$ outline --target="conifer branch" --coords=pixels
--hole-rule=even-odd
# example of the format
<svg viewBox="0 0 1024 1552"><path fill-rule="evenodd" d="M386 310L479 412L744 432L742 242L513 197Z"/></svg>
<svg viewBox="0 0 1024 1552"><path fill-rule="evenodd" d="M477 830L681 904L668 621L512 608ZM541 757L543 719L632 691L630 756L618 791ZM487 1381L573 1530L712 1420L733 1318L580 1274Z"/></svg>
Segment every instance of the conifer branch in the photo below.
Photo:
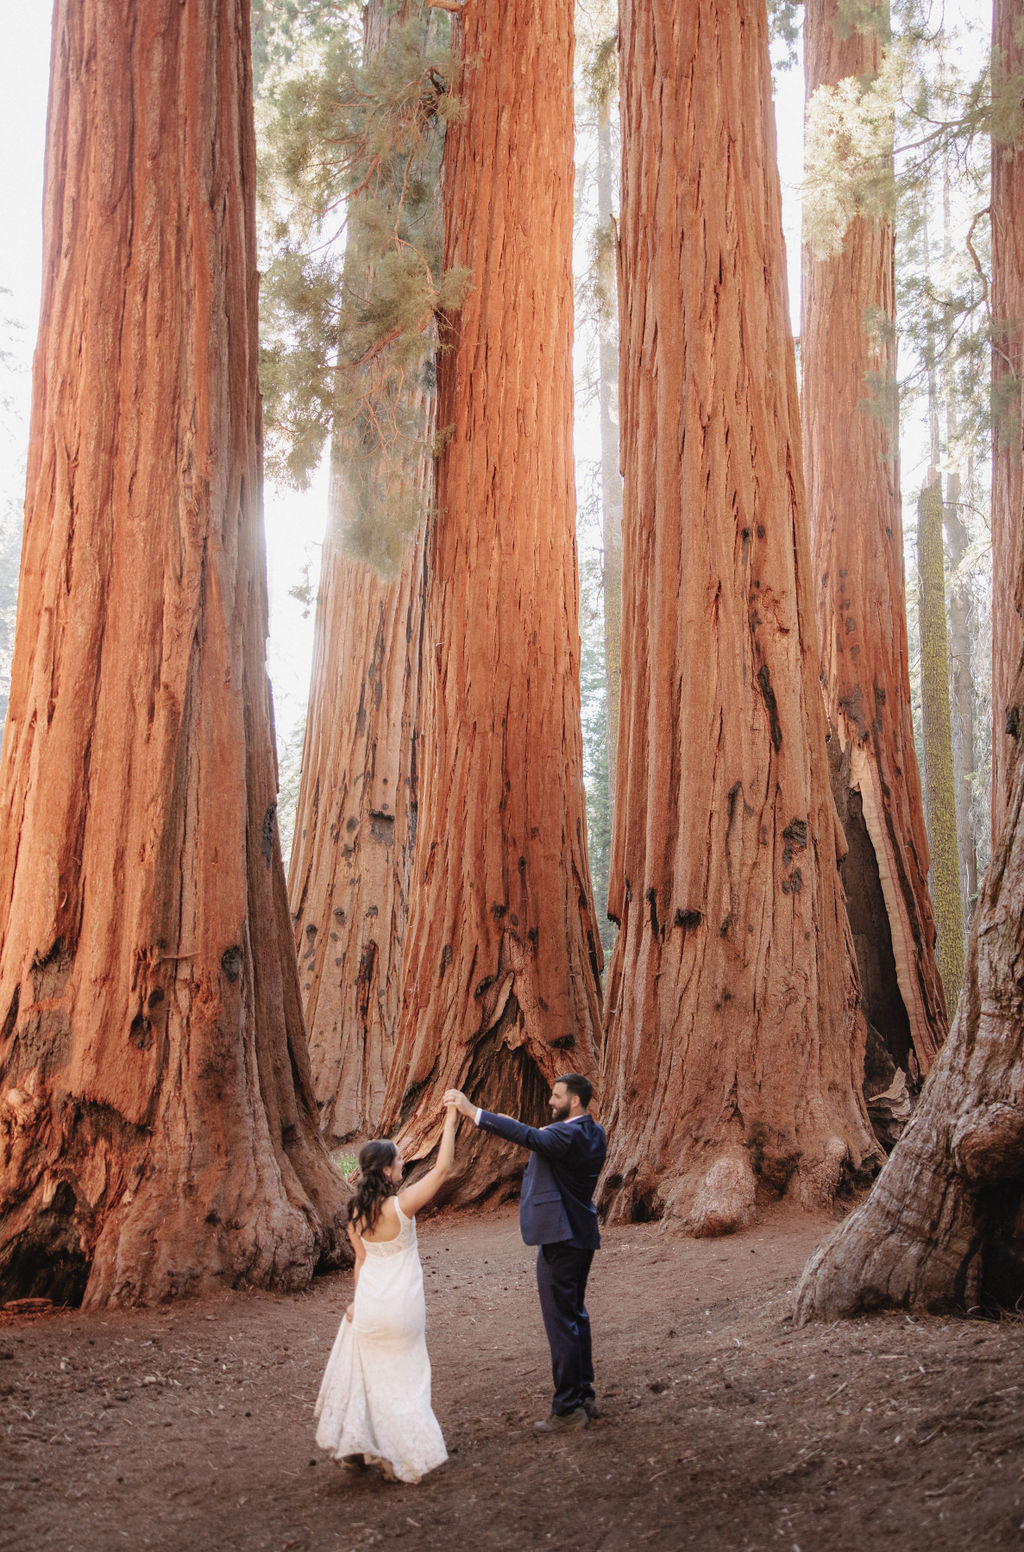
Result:
<svg viewBox="0 0 1024 1552"><path fill-rule="evenodd" d="M991 216L991 207L988 206L977 212L971 221L965 240L965 245L981 282L983 303L987 309L989 301L989 289L988 280L973 241L975 229L979 222L986 216Z"/></svg>

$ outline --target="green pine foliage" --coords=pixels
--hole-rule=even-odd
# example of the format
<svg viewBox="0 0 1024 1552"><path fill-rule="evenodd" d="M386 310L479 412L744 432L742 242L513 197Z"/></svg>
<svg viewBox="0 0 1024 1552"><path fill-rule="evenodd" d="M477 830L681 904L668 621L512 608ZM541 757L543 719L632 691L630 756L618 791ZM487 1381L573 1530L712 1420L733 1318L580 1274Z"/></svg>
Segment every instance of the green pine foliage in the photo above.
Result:
<svg viewBox="0 0 1024 1552"><path fill-rule="evenodd" d="M880 71L871 78L849 77L835 85L818 88L808 106L805 133L804 219L806 236L817 256L827 257L839 251L851 221L862 214L896 221L898 229L913 214L920 188L945 157L956 162L967 178L987 153L989 133L996 118L1010 111L1016 83L1009 81L996 102L992 100L987 57L974 72L961 67L958 40L946 31L926 0L907 0L892 8L892 27L877 7L862 0L846 0L841 10L842 27L881 28L886 46Z"/></svg>
<svg viewBox="0 0 1024 1552"><path fill-rule="evenodd" d="M251 7L254 88L257 99L267 99L273 79L280 79L296 56L305 51L317 48L323 37L336 34L343 26L350 30L354 47L358 47L361 36L360 7L351 0L252 0Z"/></svg>
<svg viewBox="0 0 1024 1552"><path fill-rule="evenodd" d="M307 484L331 438L333 467L344 486L343 514L345 546L391 576L398 571L404 541L423 519L426 503L417 470L430 450L426 410L446 317L459 308L469 285L466 271L443 271L439 177L445 127L463 111L451 88L450 19L424 6L365 58L354 6L321 5L318 25L302 37L291 61L275 63L271 43L264 73L261 173L268 261L262 285L261 378L266 413L268 470L274 477L301 487Z"/></svg>
<svg viewBox="0 0 1024 1552"><path fill-rule="evenodd" d="M794 51L793 62L795 64L795 52L800 32L800 15L802 7L802 0L768 0L767 8L768 12L770 35L774 45L788 45Z"/></svg>

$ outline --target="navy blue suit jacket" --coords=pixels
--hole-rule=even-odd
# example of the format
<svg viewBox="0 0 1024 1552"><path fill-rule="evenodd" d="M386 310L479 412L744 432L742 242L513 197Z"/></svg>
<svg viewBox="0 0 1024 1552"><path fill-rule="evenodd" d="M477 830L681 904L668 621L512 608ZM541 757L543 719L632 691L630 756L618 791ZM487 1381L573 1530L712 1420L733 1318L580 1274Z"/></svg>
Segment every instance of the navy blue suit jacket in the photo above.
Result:
<svg viewBox="0 0 1024 1552"><path fill-rule="evenodd" d="M600 1243L596 1211L592 1199L606 1154L606 1139L604 1131L587 1112L572 1121L555 1122L541 1129L529 1127L507 1116L481 1111L479 1126L532 1151L523 1179L520 1204L520 1225L524 1243L532 1245L567 1243L575 1248L596 1249Z"/></svg>

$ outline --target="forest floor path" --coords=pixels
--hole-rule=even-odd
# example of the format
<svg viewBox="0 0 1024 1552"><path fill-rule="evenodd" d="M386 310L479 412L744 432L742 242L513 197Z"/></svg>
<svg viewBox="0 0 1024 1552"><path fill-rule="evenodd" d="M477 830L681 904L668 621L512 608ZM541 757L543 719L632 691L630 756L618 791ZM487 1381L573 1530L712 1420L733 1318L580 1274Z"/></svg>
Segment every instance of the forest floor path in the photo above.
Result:
<svg viewBox="0 0 1024 1552"><path fill-rule="evenodd" d="M487 1213L436 1216L420 1223L436 1408L452 1458L415 1488L384 1482L376 1472L346 1474L313 1447L312 1407L351 1283L348 1273L321 1278L306 1295L230 1294L147 1312L0 1313L0 1547L26 1552L353 1552L384 1546L403 1552L540 1552L669 1552L692 1547L708 1552L863 1552L887 1545L908 1552L1024 1546L1024 1323L885 1315L795 1330L789 1315L800 1269L833 1220L773 1212L751 1231L729 1239L693 1241L638 1224L609 1230L592 1272L590 1298L602 1417L587 1430L545 1443L531 1425L549 1409L549 1373L529 1251L520 1243L514 1207Z"/></svg>

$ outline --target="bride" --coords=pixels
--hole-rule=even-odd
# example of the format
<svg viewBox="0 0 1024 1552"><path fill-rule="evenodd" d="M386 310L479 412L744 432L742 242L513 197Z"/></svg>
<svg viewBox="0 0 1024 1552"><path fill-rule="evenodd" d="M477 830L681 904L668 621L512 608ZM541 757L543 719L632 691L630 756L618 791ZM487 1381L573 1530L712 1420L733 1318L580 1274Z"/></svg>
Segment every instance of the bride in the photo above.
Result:
<svg viewBox="0 0 1024 1552"><path fill-rule="evenodd" d="M425 1342L425 1302L414 1215L433 1200L452 1169L458 1111L448 1106L436 1165L423 1178L401 1190L403 1159L394 1143L382 1139L368 1143L359 1151L359 1183L349 1206L348 1232L355 1254L355 1295L345 1312L326 1368L316 1406L316 1444L344 1463L377 1465L386 1476L411 1484L447 1460L447 1451L431 1405L431 1370Z"/></svg>

